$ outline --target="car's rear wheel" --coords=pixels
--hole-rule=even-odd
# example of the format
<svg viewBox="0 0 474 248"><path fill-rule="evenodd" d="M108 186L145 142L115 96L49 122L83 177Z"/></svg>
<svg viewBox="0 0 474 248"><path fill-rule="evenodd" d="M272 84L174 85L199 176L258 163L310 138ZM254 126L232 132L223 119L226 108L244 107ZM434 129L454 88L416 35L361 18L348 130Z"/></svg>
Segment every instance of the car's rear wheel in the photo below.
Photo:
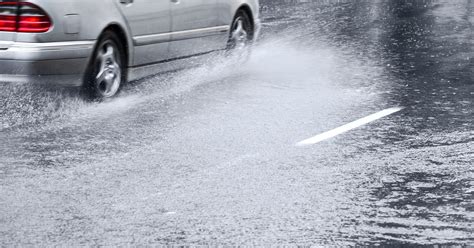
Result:
<svg viewBox="0 0 474 248"><path fill-rule="evenodd" d="M87 97L94 100L104 100L116 96L119 92L126 79L125 60L126 62L125 49L118 36L113 31L105 31L99 40L98 44L94 52L85 76L84 89Z"/></svg>
<svg viewBox="0 0 474 248"><path fill-rule="evenodd" d="M236 14L232 23L231 28L230 35L227 46L228 51L239 54L245 54L245 55L249 52L248 49L251 44L253 40L254 32L252 21L248 14L243 10L239 10Z"/></svg>

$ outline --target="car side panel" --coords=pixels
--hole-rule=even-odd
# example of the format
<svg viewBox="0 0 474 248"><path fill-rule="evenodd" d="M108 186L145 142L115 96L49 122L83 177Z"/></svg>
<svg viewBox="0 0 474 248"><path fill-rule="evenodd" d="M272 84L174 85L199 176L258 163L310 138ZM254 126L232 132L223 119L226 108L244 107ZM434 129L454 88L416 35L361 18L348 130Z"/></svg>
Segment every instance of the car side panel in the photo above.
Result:
<svg viewBox="0 0 474 248"><path fill-rule="evenodd" d="M171 56L176 57L182 57L210 51L215 49L216 44L215 37L211 37L216 33L214 29L217 25L217 14L216 10L217 4L217 0L176 0L171 4L172 16L172 30L170 52Z"/></svg>
<svg viewBox="0 0 474 248"><path fill-rule="evenodd" d="M170 9L171 1L141 0L137 0L130 4L122 4L116 1L117 6L125 17L127 21L128 27L131 31L134 48L134 59L132 65L137 66L153 63L157 61L169 59L169 44L171 28L171 13Z"/></svg>
<svg viewBox="0 0 474 248"><path fill-rule="evenodd" d="M172 28L173 32L189 30L209 27L216 26L216 21L217 17L216 12L216 6L217 0L172 0L171 8L172 14L172 21L173 19Z"/></svg>

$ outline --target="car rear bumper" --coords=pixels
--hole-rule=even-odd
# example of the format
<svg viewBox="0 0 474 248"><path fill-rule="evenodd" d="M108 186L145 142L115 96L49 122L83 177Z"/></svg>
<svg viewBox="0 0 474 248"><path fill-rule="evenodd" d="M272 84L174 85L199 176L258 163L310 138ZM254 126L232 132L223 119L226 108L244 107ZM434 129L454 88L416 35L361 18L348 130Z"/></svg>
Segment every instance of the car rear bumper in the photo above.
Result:
<svg viewBox="0 0 474 248"><path fill-rule="evenodd" d="M70 86L78 86L82 84L82 78L95 45L95 41L75 41L73 42L30 43L12 43L4 46L0 50L0 82L15 83L39 83L56 84Z"/></svg>

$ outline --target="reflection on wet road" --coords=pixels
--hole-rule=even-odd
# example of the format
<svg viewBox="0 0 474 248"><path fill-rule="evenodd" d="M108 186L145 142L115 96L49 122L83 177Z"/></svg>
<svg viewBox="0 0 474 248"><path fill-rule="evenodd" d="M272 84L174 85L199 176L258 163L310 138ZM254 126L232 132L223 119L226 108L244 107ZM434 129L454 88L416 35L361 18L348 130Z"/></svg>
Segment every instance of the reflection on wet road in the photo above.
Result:
<svg viewBox="0 0 474 248"><path fill-rule="evenodd" d="M288 244L334 246L375 245L472 244L473 225L474 98L473 1L440 1L411 2L407 1L344 1L305 3L262 0L263 27L262 38L245 66L217 55L199 67L157 76L127 86L120 98L104 103L88 103L69 92L52 92L25 86L0 85L0 242L3 246L44 244L53 245L231 244L238 245ZM391 107L405 107L401 111L320 143L303 147L294 146L297 142Z"/></svg>

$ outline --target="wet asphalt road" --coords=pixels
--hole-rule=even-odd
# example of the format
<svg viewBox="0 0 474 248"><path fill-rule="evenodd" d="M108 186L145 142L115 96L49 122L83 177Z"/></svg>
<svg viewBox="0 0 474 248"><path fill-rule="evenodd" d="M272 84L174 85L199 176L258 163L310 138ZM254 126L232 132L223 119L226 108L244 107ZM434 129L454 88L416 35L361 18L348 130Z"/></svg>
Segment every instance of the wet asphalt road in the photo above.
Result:
<svg viewBox="0 0 474 248"><path fill-rule="evenodd" d="M198 67L161 75L126 86L119 98L105 103L88 103L69 92L46 91L28 86L1 85L0 94L0 245L112 245L191 244L255 245L286 244L333 246L380 245L384 246L449 244L454 245L473 245L474 191L474 105L474 52L473 48L474 2L467 0L441 1L325 1L310 3L262 1L262 37L245 66L217 55ZM295 146L297 142L390 107L405 107L401 111L323 142L305 147Z"/></svg>

